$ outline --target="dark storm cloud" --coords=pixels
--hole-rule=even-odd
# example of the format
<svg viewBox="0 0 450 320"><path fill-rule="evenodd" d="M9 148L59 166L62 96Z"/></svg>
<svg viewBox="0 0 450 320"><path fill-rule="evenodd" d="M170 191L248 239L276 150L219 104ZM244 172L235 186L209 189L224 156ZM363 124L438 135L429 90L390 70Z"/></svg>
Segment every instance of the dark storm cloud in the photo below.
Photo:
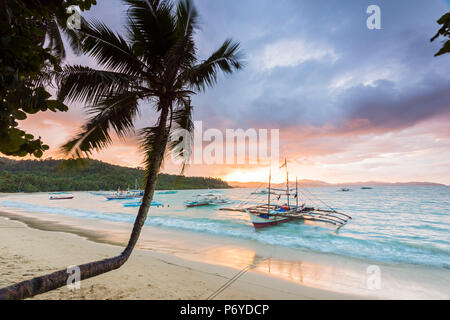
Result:
<svg viewBox="0 0 450 320"><path fill-rule="evenodd" d="M413 86L402 89L397 88L394 83L386 80L380 80L376 82L371 86L358 86L350 89L345 93L341 99L342 110L347 110L347 119L368 119L371 125L378 128L393 129L404 128L438 115L447 116L450 114L450 80L437 77L429 76Z"/></svg>
<svg viewBox="0 0 450 320"><path fill-rule="evenodd" d="M376 126L392 129L414 123L445 111L448 100L449 78L450 58L433 58L439 44L429 44L429 38L437 29L435 21L446 8L444 1L415 2L413 6L410 1L378 1L382 11L382 31L369 31L365 25L367 16L364 11L370 3L366 1L347 2L343 1L282 1L273 7L266 1L246 1L243 7L199 1L199 8L203 8L205 25L213 25L212 30L205 29L199 39L210 41L230 34L240 40L247 54L247 68L238 75L222 79L218 88L196 98L198 109L196 116L200 119L210 119L207 114L216 113L229 120L233 119L237 126L277 126L304 125L321 126L331 124L338 126L355 118L366 117L369 122ZM293 61L277 60L276 54L265 60L268 48ZM335 88L334 83L347 76L350 80L344 86ZM220 28L214 21L227 23L227 29ZM256 9L252 12L252 3Z"/></svg>

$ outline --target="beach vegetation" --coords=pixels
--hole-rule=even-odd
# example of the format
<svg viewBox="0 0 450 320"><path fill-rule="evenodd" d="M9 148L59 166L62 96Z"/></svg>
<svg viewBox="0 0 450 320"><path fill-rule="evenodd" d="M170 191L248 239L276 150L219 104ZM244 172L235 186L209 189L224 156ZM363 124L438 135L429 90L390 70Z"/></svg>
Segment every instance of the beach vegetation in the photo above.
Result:
<svg viewBox="0 0 450 320"><path fill-rule="evenodd" d="M38 158L49 148L41 139L19 128L19 122L26 119L29 115L50 110L54 112L67 111L68 107L61 101L57 99L53 99L49 89L54 72L62 71L61 64L66 56L62 34L66 35L70 45L76 50L78 45L77 33L67 28L66 21L69 15L66 11L68 7L76 5L82 10L87 10L97 1L93 0L50 0L44 1L2 0L0 4L0 147L0 153L11 156L22 156L32 155Z"/></svg>
<svg viewBox="0 0 450 320"><path fill-rule="evenodd" d="M448 41L443 41L443 45L441 49L435 54L435 56L439 56L448 53L450 53L450 11L449 11L440 18L437 22L438 24L442 26L431 40L431 42L432 42L441 36L448 39L446 40Z"/></svg>
<svg viewBox="0 0 450 320"><path fill-rule="evenodd" d="M143 187L145 172L142 168L132 168L114 165L96 160L87 160L82 167L75 166L67 167L64 161L51 159L43 160L13 160L5 158L0 158L0 192L43 192L66 191L90 191L128 189L134 189L137 183L138 189ZM226 182L218 178L198 177L189 177L159 173L156 185L156 190L188 189L218 189L231 188Z"/></svg>

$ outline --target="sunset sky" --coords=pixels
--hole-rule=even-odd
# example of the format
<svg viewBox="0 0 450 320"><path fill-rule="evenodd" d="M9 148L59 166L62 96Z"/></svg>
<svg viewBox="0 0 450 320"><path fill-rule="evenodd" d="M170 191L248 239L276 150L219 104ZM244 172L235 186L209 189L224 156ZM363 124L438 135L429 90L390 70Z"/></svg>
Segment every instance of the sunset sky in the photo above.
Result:
<svg viewBox="0 0 450 320"><path fill-rule="evenodd" d="M201 18L203 28L197 35L199 55L204 59L228 37L240 41L246 56L245 69L231 76L221 76L216 87L193 97L194 120L203 121L203 128L230 129L280 129L280 158L287 158L291 177L322 180L328 182L375 181L426 181L450 184L450 54L434 58L442 43L429 41L439 28L435 21L450 9L449 1L439 0L417 1L404 1L280 0L195 0ZM86 116L82 105L72 104L68 113L43 113L31 116L20 126L41 138L52 147L45 157L58 157L57 148L78 130ZM191 165L186 171L187 175L215 176L234 181L262 181L267 179L268 165L203 165ZM107 150L93 157L115 164L137 167L142 164L135 137L123 141L119 140ZM89 20L93 18L103 21L118 32L123 33L126 7L120 1L98 0L98 5L83 15ZM381 30L369 30L366 26L366 7L375 3L381 7ZM143 104L138 128L154 123L155 115L150 106ZM87 57L77 57L70 53L66 63L96 66L96 62ZM170 173L179 173L179 167L167 161L162 171ZM274 163L274 180L282 181L282 173Z"/></svg>

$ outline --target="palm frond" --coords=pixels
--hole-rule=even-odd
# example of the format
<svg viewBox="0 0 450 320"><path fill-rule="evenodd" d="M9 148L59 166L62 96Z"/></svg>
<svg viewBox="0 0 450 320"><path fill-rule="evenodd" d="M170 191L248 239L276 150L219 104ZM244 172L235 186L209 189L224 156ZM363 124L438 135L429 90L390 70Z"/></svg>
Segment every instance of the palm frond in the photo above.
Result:
<svg viewBox="0 0 450 320"><path fill-rule="evenodd" d="M83 54L82 43L82 35L79 31L75 29L71 29L67 27L67 20L58 18L56 18L57 23L60 31L65 37L68 41L68 43L73 52L77 55L79 55ZM84 17L80 15L80 27L85 28L87 24L87 22Z"/></svg>
<svg viewBox="0 0 450 320"><path fill-rule="evenodd" d="M97 63L108 70L124 73L131 75L140 75L147 67L143 62L138 59L134 53L132 48L123 37L115 33L103 23L96 21L83 24L79 33L83 36L81 39L83 52L96 59Z"/></svg>
<svg viewBox="0 0 450 320"><path fill-rule="evenodd" d="M217 51L212 54L209 58L202 63L188 69L185 74L186 80L190 86L198 90L203 90L214 85L217 81L218 72L222 71L226 73L231 73L236 70L240 70L243 66L243 60L242 62L243 55L240 49L239 43L233 42L231 39L227 39Z"/></svg>
<svg viewBox="0 0 450 320"><path fill-rule="evenodd" d="M62 72L57 75L57 81L59 84L59 89L57 95L60 101L96 103L105 96L113 95L113 96L123 92L127 92L136 82L136 78L123 73L93 69L89 67L76 65L74 66L65 66Z"/></svg>
<svg viewBox="0 0 450 320"><path fill-rule="evenodd" d="M170 69L172 77L176 76L181 71L183 71L193 65L196 61L196 49L194 39L194 31L199 28L198 19L198 13L192 1L190 0L180 0L178 3L176 13L176 26L175 31L176 39L167 56L169 71Z"/></svg>
<svg viewBox="0 0 450 320"><path fill-rule="evenodd" d="M146 63L152 70L159 70L163 68L162 63L165 56L172 47L175 40L175 22L173 14L173 5L171 1L147 0L126 0L125 2L129 4L128 15L128 22L130 37L134 47L138 52L142 52Z"/></svg>
<svg viewBox="0 0 450 320"><path fill-rule="evenodd" d="M194 29L199 27L198 22L199 16L197 11L192 0L180 0L177 5L176 18L176 27L180 34L186 36L192 33Z"/></svg>
<svg viewBox="0 0 450 320"><path fill-rule="evenodd" d="M159 126L155 126L153 127L148 127L141 129L138 133L140 137L140 147L141 151L144 155L144 159L145 173L147 177L150 172L150 169L158 154L159 148L161 148L161 137L164 133L165 128L163 129ZM161 150L161 154L165 155L165 150Z"/></svg>
<svg viewBox="0 0 450 320"><path fill-rule="evenodd" d="M56 20L57 19L53 19L47 24L47 29L48 47L51 51L57 58L61 60L65 59L66 55L66 51L65 50L64 45L58 24Z"/></svg>
<svg viewBox="0 0 450 320"><path fill-rule="evenodd" d="M171 116L172 124L172 129L178 129L180 128L190 132L193 130L193 123L192 118L193 108L190 98L181 98L177 100L176 108L175 106Z"/></svg>
<svg viewBox="0 0 450 320"><path fill-rule="evenodd" d="M93 115L83 127L81 132L73 139L62 146L61 149L65 154L70 155L76 158L88 157L93 150L99 151L110 145L112 141L109 130L113 129L120 138L128 134L134 132L134 121L138 113L138 96L132 92L126 92L124 93L102 99L97 105L89 107L89 113Z"/></svg>
<svg viewBox="0 0 450 320"><path fill-rule="evenodd" d="M173 159L181 161L182 166L181 173L183 173L190 159L192 152L192 136L191 134L194 128L192 119L193 107L191 106L190 99L182 98L183 99L178 99L176 107L173 111L171 117L171 138L167 149L171 151Z"/></svg>

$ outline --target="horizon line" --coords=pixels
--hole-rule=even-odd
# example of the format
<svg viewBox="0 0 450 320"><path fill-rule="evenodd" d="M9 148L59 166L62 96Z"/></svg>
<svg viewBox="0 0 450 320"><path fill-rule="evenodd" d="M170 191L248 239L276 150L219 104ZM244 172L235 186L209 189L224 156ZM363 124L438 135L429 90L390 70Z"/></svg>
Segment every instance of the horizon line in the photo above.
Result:
<svg viewBox="0 0 450 320"><path fill-rule="evenodd" d="M379 184L435 184L445 186L450 186L450 185L441 182L421 181L407 181L405 182L401 181L391 182L371 180L365 181L355 181L349 182L349 181L333 183L318 179L300 179L297 181L305 181L318 182L327 184L331 185L354 184L368 184L372 183ZM3 158L15 161L41 161L55 160L57 161L72 160L74 159L55 158L51 157L45 158L29 158L27 157L23 158L4 155L0 155L0 159ZM222 177L206 176L196 176L184 175L187 177L203 177L214 178L219 179L228 183L237 183L244 184L259 183L263 183L267 182L266 180L262 181L263 180L248 181L244 182L240 181L223 179ZM97 159L89 158L82 158L85 160L90 160L97 161L111 165L133 169L144 170L142 166L131 166L116 164L101 160ZM180 175L180 174L161 172L158 173L176 175ZM286 182L275 182L272 184L282 184ZM289 183L295 183L295 180L289 180Z"/></svg>

